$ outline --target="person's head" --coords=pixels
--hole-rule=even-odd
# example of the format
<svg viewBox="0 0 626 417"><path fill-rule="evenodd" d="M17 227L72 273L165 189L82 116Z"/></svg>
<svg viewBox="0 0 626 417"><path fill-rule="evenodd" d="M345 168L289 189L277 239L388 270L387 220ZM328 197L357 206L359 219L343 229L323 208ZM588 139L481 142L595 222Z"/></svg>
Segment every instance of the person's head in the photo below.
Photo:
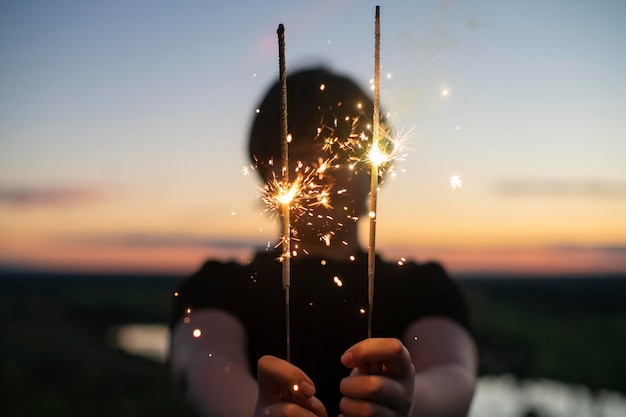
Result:
<svg viewBox="0 0 626 417"><path fill-rule="evenodd" d="M332 160L332 168L326 171L323 180L335 190L342 192L331 195L332 206L350 207L351 215L360 216L365 212L365 203L369 189L370 180L365 155L371 143L373 107L372 99L349 78L334 74L323 68L316 68L299 71L287 77L288 131L292 137L289 147L289 158L290 172L294 172L298 163L317 169L322 161ZM280 107L280 85L278 81L269 90L258 107L249 136L249 154L263 181L270 181L274 175L280 179L282 133Z"/></svg>

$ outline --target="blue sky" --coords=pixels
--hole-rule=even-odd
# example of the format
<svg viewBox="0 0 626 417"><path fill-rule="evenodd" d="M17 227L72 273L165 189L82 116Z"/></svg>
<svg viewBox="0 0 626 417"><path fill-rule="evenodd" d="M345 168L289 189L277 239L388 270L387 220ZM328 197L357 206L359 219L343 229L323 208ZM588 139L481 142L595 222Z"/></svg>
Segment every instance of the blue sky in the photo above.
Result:
<svg viewBox="0 0 626 417"><path fill-rule="evenodd" d="M274 226L262 215L253 178L240 174L246 164L244 142L258 102L278 73L276 27L285 24L287 71L319 63L351 76L366 89L373 72L373 17L375 4L381 4L381 102L398 128L414 128L408 156L400 165L401 176L387 183L380 196L380 249L391 256L446 257L453 269L484 268L498 267L485 261L504 250L512 255L565 247L588 251L590 271L605 262L624 272L626 239L626 60L624 52L626 4L620 1L427 1L417 2L322 1L214 2L115 1L105 2L56 1L2 2L0 8L0 171L0 261L53 266L107 266L119 259L120 265L139 268L160 243L159 257L176 269L207 256L240 256L240 242L249 242L251 247L275 238ZM447 185L451 175L461 175L463 187L454 191ZM564 262L558 257L545 262Z"/></svg>

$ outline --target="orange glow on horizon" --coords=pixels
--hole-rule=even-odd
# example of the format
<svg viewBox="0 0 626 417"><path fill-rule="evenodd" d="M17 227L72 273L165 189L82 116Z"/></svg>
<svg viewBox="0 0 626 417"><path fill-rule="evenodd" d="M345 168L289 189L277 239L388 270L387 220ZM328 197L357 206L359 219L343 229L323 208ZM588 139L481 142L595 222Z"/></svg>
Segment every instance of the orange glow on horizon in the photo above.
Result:
<svg viewBox="0 0 626 417"><path fill-rule="evenodd" d="M434 260L440 262L452 274L477 272L535 274L569 274L626 273L626 259L623 251L605 251L592 247L571 248L518 246L514 247L420 247L395 246L393 247L382 247L380 252L384 259L394 263L400 259L412 260L422 262ZM149 273L183 275L194 273L207 259L249 261L253 254L253 249L187 248L165 247L160 248L114 247L97 249L66 246L45 252L41 251L35 256L4 248L0 249L0 263L18 264L39 269L66 272L121 273ZM341 285L340 280L336 278L337 285Z"/></svg>

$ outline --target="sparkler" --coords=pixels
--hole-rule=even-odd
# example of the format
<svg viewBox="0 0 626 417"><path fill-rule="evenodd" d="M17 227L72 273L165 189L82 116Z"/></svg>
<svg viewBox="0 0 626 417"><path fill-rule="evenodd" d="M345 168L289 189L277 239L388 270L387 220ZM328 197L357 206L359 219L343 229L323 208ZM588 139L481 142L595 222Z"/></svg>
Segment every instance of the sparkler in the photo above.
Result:
<svg viewBox="0 0 626 417"><path fill-rule="evenodd" d="M371 148L369 154L371 170L369 213L368 264L368 337L372 338L373 299L374 291L375 261L375 249L377 205L378 175L378 166L387 159L381 151L378 144L380 133L380 43L380 7L376 5L375 14L375 40L374 63L374 99L373 122L373 131Z"/></svg>
<svg viewBox="0 0 626 417"><path fill-rule="evenodd" d="M377 194L382 170L392 171L391 161L404 157L397 152L402 150L401 142L409 136L402 134L398 137L384 128L380 113L380 36L379 7L377 5L375 23L375 63L373 115L373 124L369 124L361 105L358 101L350 111L345 103L331 103L318 106L319 123L314 141L318 141L322 152L328 153L328 158L321 157L306 164L299 161L292 163L293 171L289 167L289 147L291 140L287 124L287 80L285 66L284 26L280 24L277 31L279 47L279 96L281 123L280 127L281 147L281 174L276 173L264 184L260 196L269 210L282 217L282 234L280 242L276 246L282 245L280 260L282 264L282 281L285 297L287 360L291 359L290 322L290 260L300 251L309 253L297 243L293 245L292 240L298 242L298 232L293 225L301 221L307 226L317 230L319 239L329 247L335 234L331 223L339 230L344 227L343 221L358 221L354 210L343 207L345 213L337 219L333 216L323 215L316 209L320 207L332 208L332 195L342 195L346 189L332 190L334 183L332 170L356 170L358 166L367 167L370 175L370 199L369 203L370 225L368 252L368 299L369 303L368 338L372 336L372 319L375 269L375 241ZM260 161L255 159L257 164L274 165L274 160ZM369 139L365 133L372 128L372 141L368 145ZM324 83L319 86L322 92L328 88Z"/></svg>
<svg viewBox="0 0 626 417"><path fill-rule="evenodd" d="M286 335L286 359L290 362L291 355L290 330L290 264L291 250L290 245L291 237L290 214L290 204L293 199L295 192L295 188L289 186L288 144L289 140L287 117L287 89L285 53L284 26L280 23L277 30L279 50L279 74L281 90L280 110L281 120L281 161L282 165L281 170L283 186L283 190L290 190L280 196L280 202L282 206L283 229L282 246L282 282L285 295Z"/></svg>

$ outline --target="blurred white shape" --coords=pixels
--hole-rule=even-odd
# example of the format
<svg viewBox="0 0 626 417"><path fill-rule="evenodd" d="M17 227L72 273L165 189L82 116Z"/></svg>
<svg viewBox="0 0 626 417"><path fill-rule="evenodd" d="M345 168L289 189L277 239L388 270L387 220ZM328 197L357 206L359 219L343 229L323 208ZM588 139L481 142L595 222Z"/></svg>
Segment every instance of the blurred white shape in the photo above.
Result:
<svg viewBox="0 0 626 417"><path fill-rule="evenodd" d="M471 417L520 417L522 407L516 381L512 376L505 375L497 377L485 377L479 378L476 390L468 416Z"/></svg>
<svg viewBox="0 0 626 417"><path fill-rule="evenodd" d="M144 357L161 362L165 362L169 353L169 346L170 332L168 326L152 324L129 324L113 328L112 341L116 347L130 354Z"/></svg>
<svg viewBox="0 0 626 417"><path fill-rule="evenodd" d="M545 379L519 381L509 374L499 376L487 376L479 378L476 391L468 417L522 417L533 411L539 416L562 417L586 417L590 416L607 417L626 417L626 398L622 393L607 391L600 391L594 396L587 387L579 385L573 385Z"/></svg>
<svg viewBox="0 0 626 417"><path fill-rule="evenodd" d="M463 181L459 175L452 175L450 178L449 182L452 189L462 188Z"/></svg>

